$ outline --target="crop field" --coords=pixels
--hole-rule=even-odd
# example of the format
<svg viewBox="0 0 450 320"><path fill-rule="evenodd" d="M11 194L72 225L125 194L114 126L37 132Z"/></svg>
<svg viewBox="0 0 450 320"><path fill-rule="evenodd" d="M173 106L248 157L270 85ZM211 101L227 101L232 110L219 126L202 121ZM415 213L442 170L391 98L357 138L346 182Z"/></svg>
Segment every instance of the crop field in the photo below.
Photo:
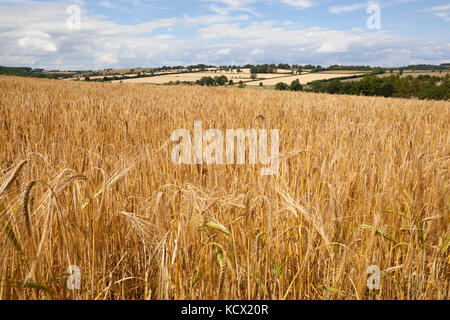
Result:
<svg viewBox="0 0 450 320"><path fill-rule="evenodd" d="M312 74L292 75L294 76L281 77L264 80L259 80L246 83L250 86L259 85L261 81L264 86L271 86L275 85L280 82L282 82L290 85L293 81L298 79L301 84L306 84L313 81L319 80L323 80L337 78L349 76L349 73L310 73ZM364 75L364 73L356 73L353 75Z"/></svg>
<svg viewBox="0 0 450 320"><path fill-rule="evenodd" d="M409 70L405 70L401 76L399 76L403 78L408 76L417 77L422 75L426 75L440 77L444 77L448 74L450 73L449 71L441 71L443 72L436 71L434 72L425 70L419 71L421 70L415 71L413 72ZM391 74L390 72L385 72L387 73L376 75L379 77L388 77L392 75L399 75L399 71L395 71Z"/></svg>
<svg viewBox="0 0 450 320"><path fill-rule="evenodd" d="M194 82L204 77L226 76L229 80L233 80L235 82L244 81L248 81L252 78L250 73L237 73L225 72L204 72L186 73L172 74L150 77L132 79L118 80L112 82L116 83L120 83L121 80L124 83L137 83L160 84L165 84L170 82L181 81L181 82L185 81ZM257 74L258 78L273 78L282 76L284 75L278 74Z"/></svg>
<svg viewBox="0 0 450 320"><path fill-rule="evenodd" d="M163 71L159 71L152 74L141 68L134 69L122 69L102 71L103 75L95 75L89 76L89 80L96 80L105 78L113 83L144 84L156 84L160 85L172 82L195 82L204 77L226 76L228 80L233 80L236 86L241 80L250 86L260 86L261 81L264 86L273 86L279 82L283 82L289 84L294 80L299 79L302 84L306 84L312 81L319 80L323 80L344 77L350 75L359 75L363 76L367 72L362 72L349 70L333 71L328 71L318 72L313 74L306 72L301 75L292 75L292 70L278 69L273 73L258 73L256 80L252 81L251 70L247 68L239 69L239 72L235 69L227 71L217 68L208 68L204 71L193 69L194 72L189 72L185 69ZM136 73L117 73L120 71L130 72L131 70L142 73L142 77L134 78L139 75ZM80 76L64 79L67 80L79 80ZM122 76L123 79L113 81L112 77ZM86 77L81 77L82 80L86 80Z"/></svg>
<svg viewBox="0 0 450 320"><path fill-rule="evenodd" d="M319 72L317 73L321 74L343 74L347 75L360 74L364 74L371 73L371 71L349 70L328 70Z"/></svg>
<svg viewBox="0 0 450 320"><path fill-rule="evenodd" d="M450 101L428 101L213 87L94 83L0 77L0 299L368 299L450 299ZM279 129L280 163L278 174L266 177L260 174L261 165L175 165L170 155L176 143L171 141L171 133L180 128L193 132L194 121L202 121L204 129ZM67 290L68 266L79 266L81 274L81 290ZM371 265L381 270L378 290L368 287ZM307 75L303 83L315 75Z"/></svg>

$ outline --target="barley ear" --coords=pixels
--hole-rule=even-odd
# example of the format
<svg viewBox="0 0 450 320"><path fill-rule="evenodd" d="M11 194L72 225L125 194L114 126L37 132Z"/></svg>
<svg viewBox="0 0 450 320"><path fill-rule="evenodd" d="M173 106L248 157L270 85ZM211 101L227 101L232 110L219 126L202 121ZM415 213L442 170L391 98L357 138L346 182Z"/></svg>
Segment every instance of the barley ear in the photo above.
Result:
<svg viewBox="0 0 450 320"><path fill-rule="evenodd" d="M29 196L31 191L33 187L36 183L36 181L31 181L26 188L23 200L23 212L27 229L28 234L31 238L32 233L31 230L30 218L29 205Z"/></svg>
<svg viewBox="0 0 450 320"><path fill-rule="evenodd" d="M18 164L14 170L11 175L0 187L0 196L10 188L12 184L17 178L20 172L28 161L29 160L24 160Z"/></svg>

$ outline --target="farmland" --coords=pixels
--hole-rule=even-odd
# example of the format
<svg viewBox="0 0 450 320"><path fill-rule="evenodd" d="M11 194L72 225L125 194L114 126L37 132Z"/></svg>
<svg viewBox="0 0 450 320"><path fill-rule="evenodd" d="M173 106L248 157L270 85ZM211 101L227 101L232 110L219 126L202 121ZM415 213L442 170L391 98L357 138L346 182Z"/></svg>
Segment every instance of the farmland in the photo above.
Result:
<svg viewBox="0 0 450 320"><path fill-rule="evenodd" d="M427 101L267 90L190 86L159 86L129 83L95 83L33 79L0 76L0 199L0 299L368 299L450 299L450 171L450 103L446 101ZM278 129L280 133L280 169L276 176L260 176L259 165L174 165L170 155L175 143L170 140L172 131L182 128L192 131L194 121L202 121L205 128L229 129L233 128ZM67 270L70 265L78 265L82 273L82 290L66 290ZM367 268L376 265L382 273L380 290L369 290Z"/></svg>
<svg viewBox="0 0 450 320"><path fill-rule="evenodd" d="M264 86L273 86L278 83L281 82L289 84L298 78L303 85L313 81L331 79L349 76L350 75L364 75L364 73L346 72L312 73L314 74L306 73L299 75L292 75L287 73L286 70L280 70L276 73L260 73L256 74L257 80L252 81L250 71L244 69L241 73L233 72L215 71L187 73L179 73L167 74L159 76L146 77L133 79L114 80L113 83L137 83L160 84L165 84L178 81L183 82L194 82L204 77L226 76L228 80L233 80L234 84L241 81L245 82L247 86L259 86L262 81Z"/></svg>
<svg viewBox="0 0 450 320"><path fill-rule="evenodd" d="M266 89L283 89L283 84L288 90L293 82L298 80L299 88L303 88L308 91L315 82L329 81L335 79L344 83L348 83L361 80L368 75L374 75L381 79L396 75L402 78L416 78L422 76L438 77L444 79L449 72L444 66L416 66L425 68L416 70L411 66L394 69L375 68L360 66L341 66L337 65L324 68L318 66L278 65L280 66L264 64L255 66L251 65L247 67L231 66L214 67L202 65L185 67L164 67L155 69L147 68L117 69L109 69L75 75L71 78L67 78L64 80L82 80L104 82L135 84L174 85L184 84L189 85L202 85L222 85ZM427 94L426 96L442 99L442 94ZM222 78L220 84L215 80L218 76Z"/></svg>
<svg viewBox="0 0 450 320"><path fill-rule="evenodd" d="M388 72L376 76L381 77L387 77L393 74L394 75L398 75L401 77L406 77L410 76L414 77L423 76L431 76L444 77L448 74L450 73L449 71L443 71L441 72L437 71L433 72L434 71L421 70L413 71L409 70L405 70L402 74L397 70L393 72L392 73Z"/></svg>
<svg viewBox="0 0 450 320"><path fill-rule="evenodd" d="M170 74L158 76L149 77L133 79L117 80L112 82L116 83L120 83L121 80L124 83L138 83L161 84L166 84L172 81L178 81L183 82L185 81L194 82L204 77L226 76L229 80L233 80L235 82L243 81L247 81L251 80L251 74L246 72L241 73L219 72L195 72L193 73L188 73ZM280 77L280 74L259 74L258 77L264 77L269 78L276 77Z"/></svg>
<svg viewBox="0 0 450 320"><path fill-rule="evenodd" d="M228 80L233 80L233 82L238 82L240 81L247 82L251 81L251 74L250 69L243 68L238 72L235 70L226 71L215 68L209 68L209 70L190 72L186 72L180 71L167 73L163 75L154 74L155 76L132 79L115 80L114 83L137 83L160 84L165 84L178 81L183 82L194 82L204 77L226 76ZM277 73L272 73L256 74L257 78L264 79L270 79L274 78L285 77L287 70L277 70Z"/></svg>
<svg viewBox="0 0 450 320"><path fill-rule="evenodd" d="M331 79L349 76L348 73L315 73L311 74L306 74L290 76L285 77L281 77L259 81L255 81L247 83L248 86L255 85L259 85L260 82L262 82L264 86L273 86L281 82L288 84L291 84L292 81L299 80L301 84L307 84L313 81ZM352 74L349 75L363 75L365 75L361 73Z"/></svg>
<svg viewBox="0 0 450 320"><path fill-rule="evenodd" d="M110 81L114 83L156 84L161 85L173 82L195 82L204 77L210 77L223 76L237 84L242 81L249 86L259 86L261 81L266 86L270 87L279 82L289 84L294 80L299 79L302 84L306 84L312 81L338 78L353 75L360 75L362 76L368 72L359 72L350 70L328 71L320 72L311 74L310 70L306 70L300 75L293 75L293 70L281 69L275 69L274 72L264 73L255 73L256 80L252 81L252 74L249 68L239 68L228 70L224 70L220 68L204 68L204 70L196 69L186 70L188 69L176 69L154 72L150 72L152 69L137 68L132 69L102 70L94 73L94 76L89 76L89 80L101 80ZM77 80L81 78L78 74L76 77L67 79L68 80ZM81 77L82 81L86 79L86 75Z"/></svg>

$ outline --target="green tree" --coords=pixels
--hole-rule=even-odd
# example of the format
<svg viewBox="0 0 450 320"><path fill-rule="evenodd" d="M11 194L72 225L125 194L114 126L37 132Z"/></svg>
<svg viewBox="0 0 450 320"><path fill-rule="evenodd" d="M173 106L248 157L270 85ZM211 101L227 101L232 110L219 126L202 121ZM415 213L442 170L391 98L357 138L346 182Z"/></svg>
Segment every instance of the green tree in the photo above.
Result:
<svg viewBox="0 0 450 320"><path fill-rule="evenodd" d="M289 89L289 87L286 83L282 82L280 82L275 85L275 89L278 90L284 91Z"/></svg>
<svg viewBox="0 0 450 320"><path fill-rule="evenodd" d="M201 79L197 81L197 85L198 84L202 86L214 86L215 82L213 78L211 77L202 77Z"/></svg>
<svg viewBox="0 0 450 320"><path fill-rule="evenodd" d="M297 80L292 81L290 88L290 90L295 91L302 91L303 89L303 87L300 82L299 79L295 79Z"/></svg>
<svg viewBox="0 0 450 320"><path fill-rule="evenodd" d="M380 95L386 97L391 97L393 96L394 86L393 84L389 82L384 82L386 83L383 83L377 93L377 95Z"/></svg>
<svg viewBox="0 0 450 320"><path fill-rule="evenodd" d="M225 76L224 75L217 77L217 75L214 79L215 84L219 86L223 86L228 82L228 78Z"/></svg>

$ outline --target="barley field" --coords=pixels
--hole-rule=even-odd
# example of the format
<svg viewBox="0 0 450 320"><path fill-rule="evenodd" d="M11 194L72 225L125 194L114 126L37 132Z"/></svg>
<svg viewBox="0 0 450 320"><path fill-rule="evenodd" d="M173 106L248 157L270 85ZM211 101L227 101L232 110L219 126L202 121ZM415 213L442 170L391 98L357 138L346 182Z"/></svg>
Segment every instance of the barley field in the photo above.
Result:
<svg viewBox="0 0 450 320"><path fill-rule="evenodd" d="M450 103L446 101L423 101L245 89L91 83L0 77L0 299L353 299L450 299L450 171ZM170 140L171 132L181 128L193 131L193 121L202 121L204 129L280 129L280 168L277 175L261 177L258 165L174 165L170 156L175 143ZM81 269L81 290L67 288L68 268L74 265ZM380 289L368 289L368 268L374 265L381 270Z"/></svg>
<svg viewBox="0 0 450 320"><path fill-rule="evenodd" d="M271 78L264 80L260 80L249 82L246 85L253 86L259 85L261 81L265 86L275 85L278 83L282 82L290 85L293 81L298 79L301 84L307 84L310 82L320 80L325 80L343 77L349 76L349 73L313 73L311 74L307 74L297 75L285 77ZM363 76L365 73L355 73L354 75L359 75Z"/></svg>
<svg viewBox="0 0 450 320"><path fill-rule="evenodd" d="M111 81L114 83L141 84L145 83L152 84L166 84L172 81L174 82L179 81L181 82L186 81L194 82L204 77L226 76L229 80L233 80L235 82L243 81L247 81L251 80L251 73L245 73L227 72L221 71L223 72L217 71L219 72L204 72L169 74L157 76L140 78L131 79L117 80ZM257 77L263 79L269 79L283 77L283 74L271 73L273 74L257 74Z"/></svg>

